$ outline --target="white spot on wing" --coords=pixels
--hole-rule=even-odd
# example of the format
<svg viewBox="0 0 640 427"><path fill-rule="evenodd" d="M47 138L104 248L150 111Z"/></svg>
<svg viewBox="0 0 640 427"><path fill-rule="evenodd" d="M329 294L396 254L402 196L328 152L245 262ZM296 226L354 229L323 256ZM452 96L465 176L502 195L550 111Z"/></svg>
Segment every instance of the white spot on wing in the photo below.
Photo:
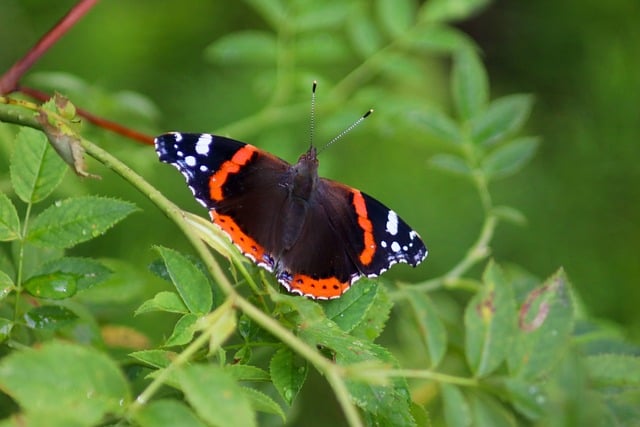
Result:
<svg viewBox="0 0 640 427"><path fill-rule="evenodd" d="M212 141L212 136L209 134L202 134L198 139L198 140L195 147L196 154L197 153L204 156L208 155L210 149L210 145Z"/></svg>
<svg viewBox="0 0 640 427"><path fill-rule="evenodd" d="M193 156L186 156L185 159L184 159L187 166L192 167L196 165L196 158Z"/></svg>
<svg viewBox="0 0 640 427"><path fill-rule="evenodd" d="M398 252L402 249L401 248L400 244L396 241L394 241L391 245L391 250L394 252Z"/></svg>
<svg viewBox="0 0 640 427"><path fill-rule="evenodd" d="M396 235L398 231L398 217L396 213L392 210L389 210L388 215L386 226L386 230L389 234L394 235Z"/></svg>

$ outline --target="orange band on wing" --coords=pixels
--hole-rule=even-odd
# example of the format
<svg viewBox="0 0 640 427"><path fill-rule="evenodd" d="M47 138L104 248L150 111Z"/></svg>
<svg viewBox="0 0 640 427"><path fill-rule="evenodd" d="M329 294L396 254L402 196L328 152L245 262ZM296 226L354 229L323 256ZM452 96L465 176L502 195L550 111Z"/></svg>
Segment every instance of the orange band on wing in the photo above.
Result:
<svg viewBox="0 0 640 427"><path fill-rule="evenodd" d="M353 190L353 205L358 216L358 223L364 233L363 240L364 238L364 247L362 251L359 255L359 259L362 264L366 266L372 262L376 249L376 245L373 233L373 227L368 215L364 198L361 192L357 190Z"/></svg>
<svg viewBox="0 0 640 427"><path fill-rule="evenodd" d="M301 295L308 296L319 299L332 299L341 296L350 286L350 281L342 282L335 278L331 278L315 279L309 276L302 274L295 274L288 285L288 290L293 293L300 293Z"/></svg>
<svg viewBox="0 0 640 427"><path fill-rule="evenodd" d="M265 257L266 253L265 249L252 238L242 231L238 225L231 216L219 214L215 210L211 210L210 215L213 223L217 224L231 239L234 244L239 248L244 255L253 258L254 262L258 263L259 265L266 264L266 260L270 257Z"/></svg>
<svg viewBox="0 0 640 427"><path fill-rule="evenodd" d="M224 197L222 190L222 186L224 185L230 174L234 174L240 171L241 167L248 163L257 149L252 146L247 144L234 153L231 159L224 162L214 174L210 177L209 184L210 198L215 201L221 201Z"/></svg>

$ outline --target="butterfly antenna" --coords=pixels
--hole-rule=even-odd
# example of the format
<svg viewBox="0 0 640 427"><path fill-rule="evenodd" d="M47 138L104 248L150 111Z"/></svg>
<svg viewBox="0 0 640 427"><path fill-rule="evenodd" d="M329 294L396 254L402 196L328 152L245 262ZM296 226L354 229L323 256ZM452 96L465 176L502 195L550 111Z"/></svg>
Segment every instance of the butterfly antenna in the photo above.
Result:
<svg viewBox="0 0 640 427"><path fill-rule="evenodd" d="M335 142L351 131L370 115L375 110L370 109L357 120L352 124L341 132L335 137L326 144L319 150L318 149L318 154L323 151Z"/></svg>
<svg viewBox="0 0 640 427"><path fill-rule="evenodd" d="M310 148L313 147L313 142L315 130L315 106L316 92L317 82L318 81L314 80L312 86L311 104L310 123Z"/></svg>

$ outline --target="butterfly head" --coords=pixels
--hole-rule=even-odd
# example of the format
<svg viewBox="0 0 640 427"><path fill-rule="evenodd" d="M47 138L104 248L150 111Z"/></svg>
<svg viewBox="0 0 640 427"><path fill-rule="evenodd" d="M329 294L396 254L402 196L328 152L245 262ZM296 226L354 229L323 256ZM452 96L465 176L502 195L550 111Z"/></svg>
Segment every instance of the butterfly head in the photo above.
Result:
<svg viewBox="0 0 640 427"><path fill-rule="evenodd" d="M293 175L293 194L306 200L309 196L315 187L318 179L318 168L317 149L312 145L307 152L301 155L296 164L292 167Z"/></svg>

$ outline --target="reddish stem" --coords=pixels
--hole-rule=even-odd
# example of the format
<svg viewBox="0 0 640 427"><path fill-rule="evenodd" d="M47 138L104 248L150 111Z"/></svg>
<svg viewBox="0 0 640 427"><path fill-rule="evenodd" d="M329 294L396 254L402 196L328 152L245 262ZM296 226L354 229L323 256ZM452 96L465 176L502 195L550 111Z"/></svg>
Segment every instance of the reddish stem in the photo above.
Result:
<svg viewBox="0 0 640 427"><path fill-rule="evenodd" d="M21 78L43 54L47 51L96 4L99 0L79 0L73 8L48 32L28 51L26 55L13 65L4 75L0 76L0 95L11 93L19 90L23 93L44 102L51 97L47 94L32 88L20 87L19 82ZM123 126L119 124L94 115L82 109L77 109L77 114L95 125L126 137L149 145L153 145L153 138L149 136Z"/></svg>
<svg viewBox="0 0 640 427"><path fill-rule="evenodd" d="M20 79L29 68L61 37L83 17L99 0L79 0L77 4L48 32L28 51L26 55L13 65L5 74L0 77L0 95L10 93L17 90Z"/></svg>
<svg viewBox="0 0 640 427"><path fill-rule="evenodd" d="M77 115L84 118L91 123L102 128L123 136L148 145L154 145L153 137L144 134L109 120L97 116L85 110L78 108L76 108ZM32 88L25 87L21 87L19 91L33 98L44 102L50 98L50 95Z"/></svg>

